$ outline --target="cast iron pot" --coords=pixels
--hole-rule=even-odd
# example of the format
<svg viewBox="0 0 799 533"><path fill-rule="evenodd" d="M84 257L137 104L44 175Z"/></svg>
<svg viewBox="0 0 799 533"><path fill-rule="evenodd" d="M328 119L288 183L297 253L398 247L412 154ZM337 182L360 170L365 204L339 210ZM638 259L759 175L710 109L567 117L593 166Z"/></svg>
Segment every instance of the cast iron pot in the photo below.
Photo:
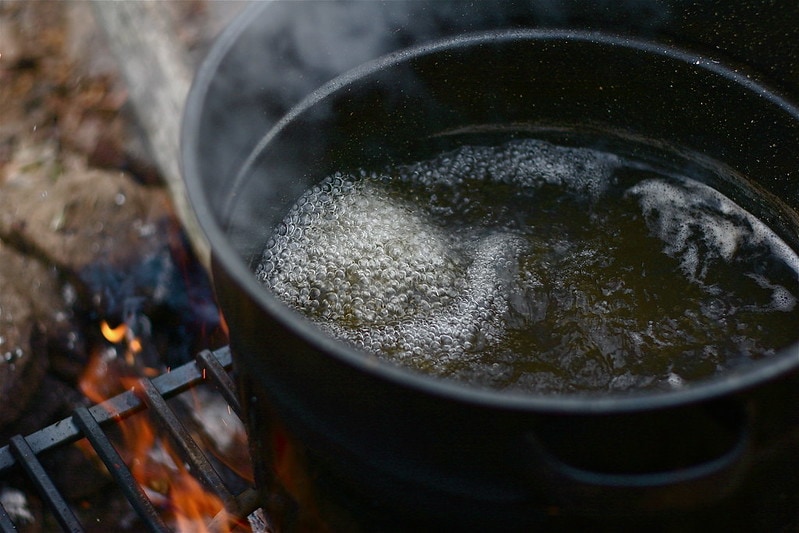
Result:
<svg viewBox="0 0 799 533"><path fill-rule="evenodd" d="M799 110L781 96L717 61L661 44L597 32L537 29L483 31L426 42L367 62L316 89L257 139L247 159L209 183L203 170L210 153L218 155L235 130L214 131L209 88L224 71L225 44L201 71L188 103L183 142L185 178L198 215L212 245L213 281L228 326L263 503L285 527L325 523L336 529L398 529L434 527L511 528L572 526L586 519L615 527L621 524L764 526L794 516L791 504L781 508L776 501L798 488L791 477L778 475L799 461L791 450L799 436L799 343L783 349L778 355L671 392L554 396L487 391L417 374L369 358L327 336L260 286L251 272L267 238L296 199L310 186L338 170L418 160L450 146L461 134L519 136L617 139L619 144L690 155L697 169L712 175L715 164L742 178L723 191L762 219L792 247L799 250L799 193L795 174L799 166ZM278 483L300 507L296 516L274 504ZM241 143L230 149L241 160Z"/></svg>

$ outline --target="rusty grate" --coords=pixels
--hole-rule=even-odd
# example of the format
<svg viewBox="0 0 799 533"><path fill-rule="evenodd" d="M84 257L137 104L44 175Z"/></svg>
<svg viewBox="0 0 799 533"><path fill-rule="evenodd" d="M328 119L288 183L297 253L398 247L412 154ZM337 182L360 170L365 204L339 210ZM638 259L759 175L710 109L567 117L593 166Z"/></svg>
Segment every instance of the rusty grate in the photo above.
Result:
<svg viewBox="0 0 799 533"><path fill-rule="evenodd" d="M50 450L69 445L81 439L86 438L144 525L152 531L170 531L154 506L133 476L103 429L132 415L146 410L157 420L176 446L181 457L204 487L220 498L227 512L236 517L244 519L257 509L255 488L250 487L236 494L232 493L201 448L193 439L166 400L196 386L213 386L228 403L235 414L241 419L240 407L233 382L229 374L232 364L230 349L225 347L214 351L204 350L197 354L194 360L153 378L140 378L134 388L93 406L76 408L72 415L27 436L17 435L11 438L9 444L0 448L0 479L13 468L20 467L60 526L66 531L83 531L84 527L39 460L39 455ZM0 502L0 530L13 533L17 528L8 512Z"/></svg>

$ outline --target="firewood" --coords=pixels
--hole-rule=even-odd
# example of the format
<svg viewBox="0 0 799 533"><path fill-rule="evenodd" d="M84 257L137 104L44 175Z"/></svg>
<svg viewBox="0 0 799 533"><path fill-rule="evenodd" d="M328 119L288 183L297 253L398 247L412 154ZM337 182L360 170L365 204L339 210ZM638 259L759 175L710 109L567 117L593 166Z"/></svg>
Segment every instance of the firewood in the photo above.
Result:
<svg viewBox="0 0 799 533"><path fill-rule="evenodd" d="M92 0L99 27L104 30L127 84L129 95L153 156L171 194L175 207L198 257L207 268L210 256L210 247L189 204L185 186L180 173L179 156L179 142L182 111L191 81L192 69L189 55L178 39L176 29L170 23L171 16L169 2L110 2L102 0Z"/></svg>

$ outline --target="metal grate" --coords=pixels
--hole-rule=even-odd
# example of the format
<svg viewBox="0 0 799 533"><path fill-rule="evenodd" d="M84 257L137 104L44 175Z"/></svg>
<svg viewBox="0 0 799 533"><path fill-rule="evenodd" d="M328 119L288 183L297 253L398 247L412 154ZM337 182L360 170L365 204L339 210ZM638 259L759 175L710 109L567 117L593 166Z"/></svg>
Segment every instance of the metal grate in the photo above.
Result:
<svg viewBox="0 0 799 533"><path fill-rule="evenodd" d="M76 409L71 416L24 437L20 435L11 438L9 444L0 449L0 475L19 465L34 486L50 512L65 531L84 531L82 525L39 461L39 455L49 450L71 444L85 437L107 468L112 477L143 523L152 531L170 531L104 432L103 428L147 409L171 438L183 460L188 464L198 480L221 499L227 512L238 518L244 518L257 509L255 488L250 487L238 494L232 494L197 443L193 439L168 404L166 400L200 384L209 383L219 391L237 416L241 417L240 406L228 371L232 365L230 349L225 347L214 351L205 350L196 355L195 360L154 378L140 378L136 387L90 408L82 407ZM5 532L18 531L6 509L0 502L0 529Z"/></svg>

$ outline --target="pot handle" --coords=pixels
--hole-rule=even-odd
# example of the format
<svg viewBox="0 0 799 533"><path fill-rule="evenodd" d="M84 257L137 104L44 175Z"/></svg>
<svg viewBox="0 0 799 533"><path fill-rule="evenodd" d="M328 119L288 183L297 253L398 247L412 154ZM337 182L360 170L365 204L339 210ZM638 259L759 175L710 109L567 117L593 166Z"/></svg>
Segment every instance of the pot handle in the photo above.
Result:
<svg viewBox="0 0 799 533"><path fill-rule="evenodd" d="M711 456L690 464L667 468L626 472L579 466L562 457L535 432L528 432L525 436L528 458L532 460L532 480L541 492L554 505L553 512L600 513L604 516L688 510L716 503L736 489L749 465L751 434L748 416L744 416L730 436L724 449ZM707 435L696 435L697 443ZM583 445L590 446L592 442L588 438ZM622 439L630 435L620 435Z"/></svg>

